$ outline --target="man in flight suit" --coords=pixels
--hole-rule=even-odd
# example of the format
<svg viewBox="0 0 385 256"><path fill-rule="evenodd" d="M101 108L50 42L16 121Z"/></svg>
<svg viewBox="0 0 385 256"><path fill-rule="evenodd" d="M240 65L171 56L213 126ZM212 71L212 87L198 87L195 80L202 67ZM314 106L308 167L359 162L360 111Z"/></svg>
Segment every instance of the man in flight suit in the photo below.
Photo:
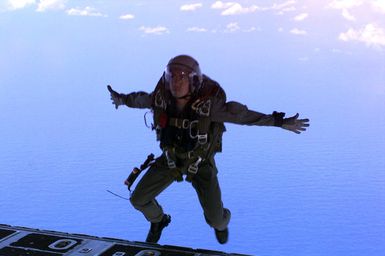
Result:
<svg viewBox="0 0 385 256"><path fill-rule="evenodd" d="M217 169L214 159L215 153L221 151L222 134L225 130L224 122L246 125L269 126L277 126L298 134L309 126L309 119L298 119L298 113L294 116L284 119L284 113L275 111L271 114L265 114L250 110L245 105L232 101L227 101L225 93L218 83L201 73L198 62L193 58L187 55L180 55L171 59L168 63L166 69L152 93L136 92L125 94L118 93L108 86L112 101L116 108L122 104L132 108L146 108L151 109L154 115L154 122L153 127L156 131L160 146L163 152L140 180L131 196L130 201L135 208L143 213L145 217L151 224L146 241L157 243L161 236L162 231L171 221L170 215L165 214L155 198L174 181L180 181L184 178L192 184L197 193L207 224L214 228L216 237L219 243L223 244L227 242L229 233L228 226L231 215L230 211L223 206L220 188L217 177Z"/></svg>

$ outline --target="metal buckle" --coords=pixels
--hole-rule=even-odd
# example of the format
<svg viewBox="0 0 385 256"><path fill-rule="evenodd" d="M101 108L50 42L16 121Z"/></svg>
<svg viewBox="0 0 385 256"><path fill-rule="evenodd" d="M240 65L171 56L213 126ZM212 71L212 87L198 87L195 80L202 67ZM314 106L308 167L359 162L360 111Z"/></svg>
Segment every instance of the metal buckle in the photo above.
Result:
<svg viewBox="0 0 385 256"><path fill-rule="evenodd" d="M196 174L198 171L198 166L197 166L193 164L191 164L188 168L188 172L194 174Z"/></svg>
<svg viewBox="0 0 385 256"><path fill-rule="evenodd" d="M191 106L191 108L199 114L203 116L209 116L211 107L211 101L210 99L206 101L202 101L198 99L198 100L194 102Z"/></svg>
<svg viewBox="0 0 385 256"><path fill-rule="evenodd" d="M189 119L183 119L182 124L182 128L184 129L188 129L190 124Z"/></svg>
<svg viewBox="0 0 385 256"><path fill-rule="evenodd" d="M208 100L202 104L199 109L199 114L203 116L209 116L210 112L211 105L211 101L209 100Z"/></svg>
<svg viewBox="0 0 385 256"><path fill-rule="evenodd" d="M172 169L176 168L176 165L174 161L169 159L167 159L167 163L169 168Z"/></svg>
<svg viewBox="0 0 385 256"><path fill-rule="evenodd" d="M202 160L201 156L200 158L199 156L198 159L195 163L189 165L188 169L188 173L189 172L193 174L196 174L198 171L199 166L198 168L198 166Z"/></svg>
<svg viewBox="0 0 385 256"><path fill-rule="evenodd" d="M198 137L198 133L195 135L192 134L192 129L194 126L195 124L197 128L198 124L198 120L193 120L195 121L191 121L189 127L189 133L190 137L194 139Z"/></svg>
<svg viewBox="0 0 385 256"><path fill-rule="evenodd" d="M160 90L158 90L155 96L155 106L163 109L166 109L167 105L162 96Z"/></svg>
<svg viewBox="0 0 385 256"><path fill-rule="evenodd" d="M206 138L208 138L207 134L199 134L197 135L198 139L198 143L201 145L202 145L206 144L208 139Z"/></svg>
<svg viewBox="0 0 385 256"><path fill-rule="evenodd" d="M170 158L167 150L166 149L165 153L167 161L168 167L171 169L177 168L176 167L175 161L174 161Z"/></svg>
<svg viewBox="0 0 385 256"><path fill-rule="evenodd" d="M191 108L195 111L197 111L201 103L201 101L202 100L198 99L196 101L192 103Z"/></svg>
<svg viewBox="0 0 385 256"><path fill-rule="evenodd" d="M187 153L188 159L189 159L193 158L194 152L195 151L190 151Z"/></svg>

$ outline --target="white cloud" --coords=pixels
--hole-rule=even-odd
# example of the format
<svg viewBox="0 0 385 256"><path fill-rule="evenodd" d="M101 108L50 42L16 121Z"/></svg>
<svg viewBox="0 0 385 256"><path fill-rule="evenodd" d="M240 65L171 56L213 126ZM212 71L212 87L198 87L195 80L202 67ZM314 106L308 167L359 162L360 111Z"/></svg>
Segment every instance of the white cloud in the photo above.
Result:
<svg viewBox="0 0 385 256"><path fill-rule="evenodd" d="M283 3L278 4L274 3L272 7L271 8L271 9L278 10L293 10L294 4L296 4L297 1L293 0L288 0L290 1L287 1Z"/></svg>
<svg viewBox="0 0 385 256"><path fill-rule="evenodd" d="M244 7L240 4L236 2L227 2L217 1L213 4L212 4L211 8L216 9L224 9L221 13L221 15L226 16L243 14L252 13L260 9L257 5L252 5L248 7Z"/></svg>
<svg viewBox="0 0 385 256"><path fill-rule="evenodd" d="M131 14L124 14L126 15L122 15L118 18L121 19L126 20L130 20L135 18L135 16Z"/></svg>
<svg viewBox="0 0 385 256"><path fill-rule="evenodd" d="M358 30L351 28L346 32L339 35L339 39L343 41L357 41L365 43L368 46L376 47L385 46L385 30L382 28L374 24L368 24L362 29L358 29Z"/></svg>
<svg viewBox="0 0 385 256"><path fill-rule="evenodd" d="M82 9L76 8L72 8L66 11L68 15L77 16L101 16L105 17L107 16L99 12L94 8L88 6Z"/></svg>
<svg viewBox="0 0 385 256"><path fill-rule="evenodd" d="M295 0L288 0L288 1L281 3L275 3L272 5L267 7L263 7L256 5L252 5L248 7L243 7L240 3L236 2L226 2L218 1L214 2L211 6L212 9L219 9L223 10L221 14L222 15L226 16L227 15L236 15L256 12L257 11L276 11L278 15L279 14L283 14L290 11L295 11L296 9L295 4L298 2Z"/></svg>
<svg viewBox="0 0 385 256"><path fill-rule="evenodd" d="M349 9L343 9L342 12L342 16L346 19L350 21L354 21L357 19L347 10Z"/></svg>
<svg viewBox="0 0 385 256"><path fill-rule="evenodd" d="M363 4L363 0L333 0L328 6L335 9L348 9L359 6Z"/></svg>
<svg viewBox="0 0 385 256"><path fill-rule="evenodd" d="M381 13L385 13L385 0L377 0L372 2L372 6L374 10Z"/></svg>
<svg viewBox="0 0 385 256"><path fill-rule="evenodd" d="M294 17L294 20L297 21L303 21L304 20L309 16L308 13L302 13Z"/></svg>
<svg viewBox="0 0 385 256"><path fill-rule="evenodd" d="M282 15L286 12L291 12L296 10L295 4L298 2L294 0L290 0L279 4L275 3L270 7L264 8L264 10L272 10L276 11L278 15Z"/></svg>
<svg viewBox="0 0 385 256"><path fill-rule="evenodd" d="M65 8L65 4L66 0L40 0L40 3L39 1L38 6L37 11L42 12L46 11L48 9L61 9Z"/></svg>
<svg viewBox="0 0 385 256"><path fill-rule="evenodd" d="M242 7L240 4L236 3L227 9L222 12L221 15L226 16L231 15L235 15L251 13L256 11L257 9L258 11L258 6L254 5L253 5L249 7Z"/></svg>
<svg viewBox="0 0 385 256"><path fill-rule="evenodd" d="M225 9L229 8L235 4L238 4L235 2L228 2L216 1L216 2L212 4L211 8L216 9Z"/></svg>
<svg viewBox="0 0 385 256"><path fill-rule="evenodd" d="M225 33L226 32L234 32L239 30L240 28L237 22L231 22L233 23L229 23L226 27Z"/></svg>
<svg viewBox="0 0 385 256"><path fill-rule="evenodd" d="M16 9L20 9L24 8L29 5L35 4L37 2L34 0L8 0L8 8L12 10Z"/></svg>
<svg viewBox="0 0 385 256"><path fill-rule="evenodd" d="M296 28L292 28L294 29L290 30L290 33L296 35L305 35L308 33L304 30L303 30Z"/></svg>
<svg viewBox="0 0 385 256"><path fill-rule="evenodd" d="M195 27L191 27L186 30L189 32L207 32L207 29L205 28Z"/></svg>
<svg viewBox="0 0 385 256"><path fill-rule="evenodd" d="M285 30L281 27L280 27L276 30L279 32L283 32Z"/></svg>
<svg viewBox="0 0 385 256"><path fill-rule="evenodd" d="M144 32L146 34L150 34L161 35L166 33L170 33L169 29L163 26L149 27L142 26L138 29Z"/></svg>
<svg viewBox="0 0 385 256"><path fill-rule="evenodd" d="M193 11L197 10L197 9L202 7L204 5L201 3L193 3L195 4L190 4L182 5L180 8L181 11Z"/></svg>

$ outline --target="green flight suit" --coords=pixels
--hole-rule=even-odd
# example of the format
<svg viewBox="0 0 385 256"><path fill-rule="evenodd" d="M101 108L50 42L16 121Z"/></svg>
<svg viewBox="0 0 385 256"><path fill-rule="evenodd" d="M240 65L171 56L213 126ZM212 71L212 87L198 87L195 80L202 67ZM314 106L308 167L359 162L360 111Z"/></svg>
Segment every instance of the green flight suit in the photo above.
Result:
<svg viewBox="0 0 385 256"><path fill-rule="evenodd" d="M218 171L215 164L214 155L200 163L198 171L192 178L192 185L196 191L207 223L212 227L219 230L224 230L227 226L230 220L231 214L229 210L223 207L221 196L221 192L217 176ZM137 185L130 199L133 206L138 210L142 212L147 220L151 222L160 222L164 213L163 210L155 198L175 180L172 169L169 168L165 154L162 154L144 175ZM250 110L244 105L234 101L226 102L226 95L211 97L210 122L222 123L227 122L245 125L274 126L274 116L268 115ZM154 92L150 94L143 92L135 92L128 94L118 94L126 106L134 108L147 108L151 109L153 106ZM208 83L217 83L204 75L203 78L203 84ZM176 160L183 163L184 159L179 159ZM182 168L182 173L186 174L186 170Z"/></svg>

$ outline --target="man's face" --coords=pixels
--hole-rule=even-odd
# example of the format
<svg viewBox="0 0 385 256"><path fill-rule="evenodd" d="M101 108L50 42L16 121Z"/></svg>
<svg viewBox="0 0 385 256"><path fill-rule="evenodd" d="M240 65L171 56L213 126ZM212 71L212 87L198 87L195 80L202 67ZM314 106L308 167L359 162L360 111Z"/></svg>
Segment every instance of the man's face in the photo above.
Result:
<svg viewBox="0 0 385 256"><path fill-rule="evenodd" d="M190 89L189 84L189 76L187 72L181 69L175 68L171 70L170 85L170 91L172 95L173 96L177 98L182 97L188 94Z"/></svg>

